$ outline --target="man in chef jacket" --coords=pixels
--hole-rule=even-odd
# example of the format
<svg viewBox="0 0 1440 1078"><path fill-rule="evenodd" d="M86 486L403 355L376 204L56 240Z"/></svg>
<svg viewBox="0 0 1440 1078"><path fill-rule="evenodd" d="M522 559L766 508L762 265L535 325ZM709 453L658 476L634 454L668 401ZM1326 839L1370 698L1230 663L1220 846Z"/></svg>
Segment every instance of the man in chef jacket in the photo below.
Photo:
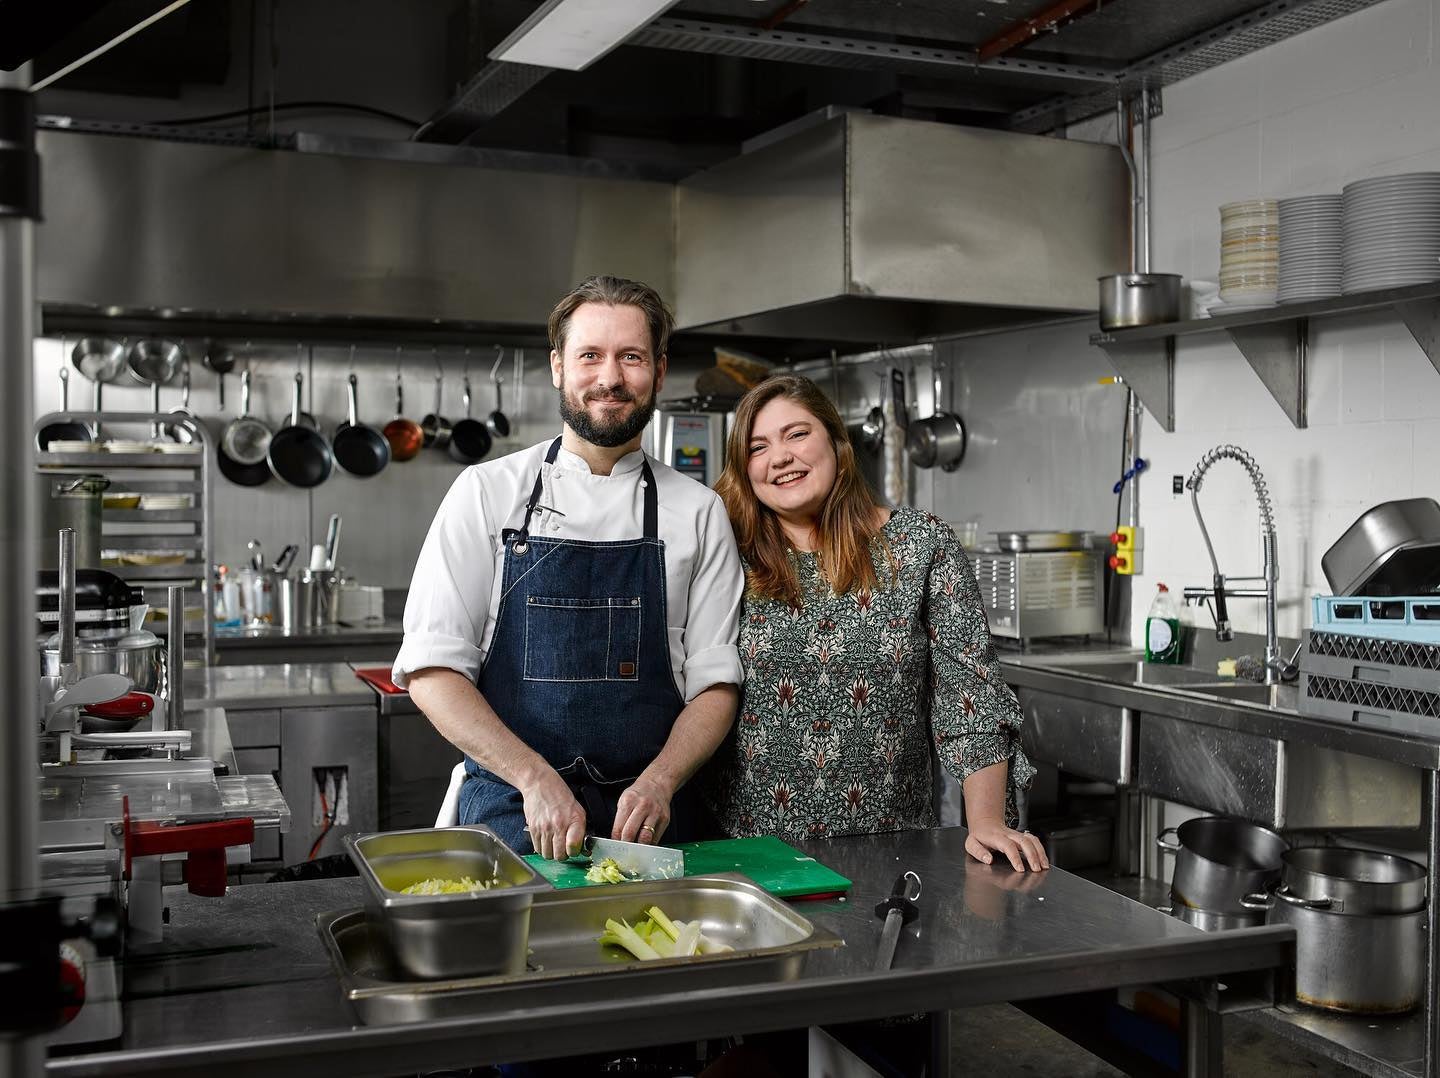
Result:
<svg viewBox="0 0 1440 1078"><path fill-rule="evenodd" d="M466 755L458 802L458 822L486 824L517 850L561 859L578 851L587 832L642 843L694 838L696 802L684 785L721 743L733 721L742 673L736 642L744 578L730 524L715 492L644 454L639 443L664 381L672 316L655 290L639 282L598 275L562 297L549 318L550 360L563 424L559 437L463 471L439 507L417 561L404 616L405 637L392 673L438 730Z"/></svg>

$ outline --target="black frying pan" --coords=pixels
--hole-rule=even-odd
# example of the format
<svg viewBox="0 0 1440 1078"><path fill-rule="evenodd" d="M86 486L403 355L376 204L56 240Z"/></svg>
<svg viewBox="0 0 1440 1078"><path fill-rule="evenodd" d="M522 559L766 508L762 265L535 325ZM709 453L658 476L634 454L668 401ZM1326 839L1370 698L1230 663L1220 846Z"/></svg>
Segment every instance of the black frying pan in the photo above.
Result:
<svg viewBox="0 0 1440 1078"><path fill-rule="evenodd" d="M319 432L302 424L301 409L303 374L296 372L290 423L272 436L267 454L268 465L275 477L290 485L305 488L315 487L324 482L333 470L334 458L329 444Z"/></svg>
<svg viewBox="0 0 1440 1078"><path fill-rule="evenodd" d="M349 411L348 422L341 424L334 437L332 446L335 458L344 470L359 477L370 477L379 473L388 465L391 453L389 443L381 432L358 421L357 391L357 376L352 372L348 378Z"/></svg>
<svg viewBox="0 0 1440 1078"><path fill-rule="evenodd" d="M47 424L36 433L36 448L41 452L47 451L51 442L58 441L92 441L92 434L88 426L75 420L61 420ZM60 412L64 414L69 412L68 397L69 369L62 365L59 370L59 376L61 383L61 403Z"/></svg>
<svg viewBox="0 0 1440 1078"><path fill-rule="evenodd" d="M473 464L484 458L492 449L492 439L490 431L485 423L471 417L471 396L469 379L467 375L463 382L463 399L466 416L451 427L447 451L452 459L463 464Z"/></svg>

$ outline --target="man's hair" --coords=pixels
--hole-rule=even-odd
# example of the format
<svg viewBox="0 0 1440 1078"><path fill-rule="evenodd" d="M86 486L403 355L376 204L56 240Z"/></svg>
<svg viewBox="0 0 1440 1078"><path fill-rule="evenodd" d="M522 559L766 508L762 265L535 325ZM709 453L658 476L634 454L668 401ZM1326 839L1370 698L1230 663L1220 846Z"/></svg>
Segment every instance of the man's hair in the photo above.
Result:
<svg viewBox="0 0 1440 1078"><path fill-rule="evenodd" d="M563 297L555 306L548 319L548 333L552 350L562 355L572 316L579 307L586 303L598 303L613 306L629 305L639 308L645 316L650 331L654 362L667 354L668 343L674 324L674 317L657 291L644 283L609 275L596 275L588 278Z"/></svg>

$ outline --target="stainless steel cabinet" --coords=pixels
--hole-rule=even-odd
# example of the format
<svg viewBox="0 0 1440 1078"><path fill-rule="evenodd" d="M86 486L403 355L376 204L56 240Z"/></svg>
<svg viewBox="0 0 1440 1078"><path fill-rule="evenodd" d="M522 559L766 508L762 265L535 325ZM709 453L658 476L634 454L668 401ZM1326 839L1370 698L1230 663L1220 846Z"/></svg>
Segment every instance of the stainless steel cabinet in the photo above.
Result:
<svg viewBox="0 0 1440 1078"><path fill-rule="evenodd" d="M343 851L340 839L346 833L375 831L378 826L377 777L377 712L374 706L349 706L345 707L285 708L281 714L281 787L292 814L291 831L281 839L284 864L292 865L308 859L312 850L318 858Z"/></svg>
<svg viewBox="0 0 1440 1078"><path fill-rule="evenodd" d="M1023 711L1022 744L1031 759L1049 763L1068 773L1121 786L1131 785L1134 773L1134 713L1129 709L1021 687L1015 690Z"/></svg>

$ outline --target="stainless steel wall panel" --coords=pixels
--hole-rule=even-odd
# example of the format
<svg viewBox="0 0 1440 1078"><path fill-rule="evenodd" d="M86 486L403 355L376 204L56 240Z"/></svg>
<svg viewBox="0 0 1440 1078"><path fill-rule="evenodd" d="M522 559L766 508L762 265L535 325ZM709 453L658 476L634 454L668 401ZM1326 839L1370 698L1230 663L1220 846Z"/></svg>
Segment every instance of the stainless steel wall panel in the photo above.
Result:
<svg viewBox="0 0 1440 1078"><path fill-rule="evenodd" d="M39 141L46 168L46 221L38 232L41 302L227 311L251 311L542 324L556 298L585 275L602 271L640 278L672 296L672 198L669 184L210 146L48 132Z"/></svg>
<svg viewBox="0 0 1440 1078"><path fill-rule="evenodd" d="M679 182L676 192L676 313L680 327L700 326L826 299L846 292L844 219L846 126L842 117L717 166Z"/></svg>
<svg viewBox="0 0 1440 1078"><path fill-rule="evenodd" d="M848 191L850 292L869 295L1011 307L1088 311L1097 308L1096 278L1127 266L1126 174L1116 147L939 124L896 121L881 117L854 114L846 118L849 128Z"/></svg>
<svg viewBox="0 0 1440 1078"><path fill-rule="evenodd" d="M1022 743L1031 760L1047 762L1068 773L1118 785L1129 785L1133 779L1135 714L1130 710L1021 687L1015 691L1025 716L1021 731Z"/></svg>

